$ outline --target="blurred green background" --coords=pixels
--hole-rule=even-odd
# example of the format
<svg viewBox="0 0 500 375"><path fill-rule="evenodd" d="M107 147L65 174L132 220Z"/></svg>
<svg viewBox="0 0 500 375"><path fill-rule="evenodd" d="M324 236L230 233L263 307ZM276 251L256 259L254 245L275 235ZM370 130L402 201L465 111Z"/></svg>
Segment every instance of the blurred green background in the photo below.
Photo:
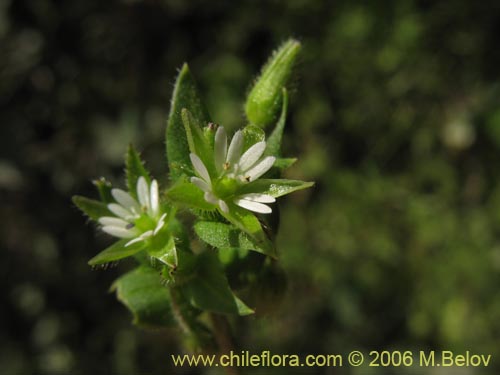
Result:
<svg viewBox="0 0 500 375"><path fill-rule="evenodd" d="M282 202L282 224L278 244L290 284L284 303L272 316L240 319L235 325L241 348L255 352L313 354L390 349L473 351L494 356L490 369L466 369L466 374L498 374L500 370L500 107L500 3L495 1L404 1L369 2L302 0L272 1L193 1L1 0L0 5L0 273L1 277L0 364L1 374L197 374L201 369L172 369L169 354L182 352L176 331L151 332L133 328L128 311L106 290L115 278L131 267L126 261L108 270L91 270L85 262L112 241L85 220L69 200L73 194L96 196L90 180L103 175L122 185L123 157L129 141L137 145L155 176L165 184L164 131L176 70L188 60L215 121L233 130L244 125L242 104L249 85L273 48L292 35L303 42L302 60L285 141L285 155L301 157L287 177L317 181L316 188L292 195ZM316 374L402 374L402 369L317 369ZM410 374L441 374L458 373L437 369L409 369ZM265 369L253 373L291 374L291 369Z"/></svg>

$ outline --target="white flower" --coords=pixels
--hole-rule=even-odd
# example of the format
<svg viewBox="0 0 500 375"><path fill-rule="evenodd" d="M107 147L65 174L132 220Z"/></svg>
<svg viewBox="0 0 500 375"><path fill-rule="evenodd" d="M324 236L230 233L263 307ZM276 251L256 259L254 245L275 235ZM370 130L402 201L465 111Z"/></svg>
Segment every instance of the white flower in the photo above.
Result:
<svg viewBox="0 0 500 375"><path fill-rule="evenodd" d="M223 212L228 213L229 209L227 202L230 200L237 205L254 212L266 214L273 212L271 208L264 203L275 203L275 198L267 194L251 193L238 195L237 190L240 186L256 180L268 171L273 165L276 159L272 156L262 157L266 147L266 141L257 142L242 154L243 142L243 131L236 131L228 147L227 134L221 125L215 134L214 155L214 162L217 175L211 177L205 165L198 155L191 153L190 159L199 177L192 177L191 182L205 192L204 199L208 202L219 206Z"/></svg>
<svg viewBox="0 0 500 375"><path fill-rule="evenodd" d="M166 214L160 215L158 184L156 180L152 181L149 187L145 178L141 176L137 182L137 191L138 201L132 197L129 193L119 189L112 189L111 194L117 203L108 204L108 209L117 216L113 217L110 216L102 217L98 220L102 227L103 231L113 236L121 238L132 238L124 246L128 246L132 244L146 239L157 234L164 225ZM138 219L145 218L145 220L141 220L141 224L136 226Z"/></svg>

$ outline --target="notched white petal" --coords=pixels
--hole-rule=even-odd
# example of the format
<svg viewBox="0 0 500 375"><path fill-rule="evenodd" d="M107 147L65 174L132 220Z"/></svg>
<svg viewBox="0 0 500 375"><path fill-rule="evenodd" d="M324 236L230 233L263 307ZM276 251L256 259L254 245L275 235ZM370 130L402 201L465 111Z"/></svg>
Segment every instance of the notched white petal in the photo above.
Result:
<svg viewBox="0 0 500 375"><path fill-rule="evenodd" d="M221 173L223 169L223 164L224 164L227 152L227 135L224 127L220 126L217 130L215 135L214 154L214 160L218 173Z"/></svg>
<svg viewBox="0 0 500 375"><path fill-rule="evenodd" d="M119 217L127 220L135 216L130 211L115 203L112 203L107 206L110 211Z"/></svg>
<svg viewBox="0 0 500 375"><path fill-rule="evenodd" d="M258 202L263 203L273 203L277 200L272 196L267 194L253 193L248 193L250 194L245 194L240 196L239 198L242 199Z"/></svg>
<svg viewBox="0 0 500 375"><path fill-rule="evenodd" d="M264 152L266 147L266 142L262 141L256 143L249 148L241 157L240 161L238 163L241 171L245 171L249 168L253 166L260 158Z"/></svg>
<svg viewBox="0 0 500 375"><path fill-rule="evenodd" d="M138 179L137 186L137 193L139 201L141 206L149 209L150 205L149 198L149 192L148 185L145 178L142 176Z"/></svg>
<svg viewBox="0 0 500 375"><path fill-rule="evenodd" d="M210 192L211 190L210 186L203 180L201 178L195 177L191 177L191 179L190 181L196 186L202 190L206 192Z"/></svg>
<svg viewBox="0 0 500 375"><path fill-rule="evenodd" d="M209 203L214 204L218 204L218 199L215 195L210 192L206 192L204 195L204 199Z"/></svg>
<svg viewBox="0 0 500 375"><path fill-rule="evenodd" d="M135 231L129 230L121 227L113 226L103 226L102 229L105 232L113 236L121 238L130 238L135 237L136 234Z"/></svg>
<svg viewBox="0 0 500 375"><path fill-rule="evenodd" d="M137 237L129 241L125 244L125 247L127 247L133 244L144 240L140 237Z"/></svg>
<svg viewBox="0 0 500 375"><path fill-rule="evenodd" d="M244 174L245 180L249 181L253 181L257 179L267 172L273 165L276 159L276 158L272 156L268 156L259 162L252 168Z"/></svg>
<svg viewBox="0 0 500 375"><path fill-rule="evenodd" d="M98 221L101 225L106 226L113 226L126 228L130 223L122 219L115 217L100 217Z"/></svg>
<svg viewBox="0 0 500 375"><path fill-rule="evenodd" d="M160 218L153 232L153 235L156 235L161 229L164 226L165 222L164 220L166 216L166 213L164 213Z"/></svg>
<svg viewBox="0 0 500 375"><path fill-rule="evenodd" d="M226 162L227 162L231 165L232 165L237 162L241 155L243 144L243 134L241 130L238 130L234 135L231 141L227 154Z"/></svg>
<svg viewBox="0 0 500 375"><path fill-rule="evenodd" d="M228 213L229 212L229 208L225 201L221 200L220 199L218 203L220 208L224 213Z"/></svg>
<svg viewBox="0 0 500 375"><path fill-rule="evenodd" d="M190 153L190 158L194 168L201 178L207 182L209 182L210 181L210 177L208 171L203 162L196 154L192 153Z"/></svg>
<svg viewBox="0 0 500 375"><path fill-rule="evenodd" d="M150 187L150 198L151 210L152 216L156 217L158 215L159 211L159 191L158 184L156 180L153 180Z"/></svg>
<svg viewBox="0 0 500 375"><path fill-rule="evenodd" d="M114 199L122 206L130 210L134 209L137 210L139 209L139 205L135 199L127 192L123 190L115 188L111 190L111 193Z"/></svg>
<svg viewBox="0 0 500 375"><path fill-rule="evenodd" d="M272 209L268 206L264 204L257 202L244 199L235 199L234 202L237 205L241 207L257 213L268 214L272 212Z"/></svg>

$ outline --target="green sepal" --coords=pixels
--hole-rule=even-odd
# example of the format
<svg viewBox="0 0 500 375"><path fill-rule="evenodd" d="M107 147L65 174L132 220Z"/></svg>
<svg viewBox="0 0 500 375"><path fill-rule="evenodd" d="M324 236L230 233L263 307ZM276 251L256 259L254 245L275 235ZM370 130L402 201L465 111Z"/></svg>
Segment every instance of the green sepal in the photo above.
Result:
<svg viewBox="0 0 500 375"><path fill-rule="evenodd" d="M207 202L204 198L204 192L196 186L186 179L181 179L172 187L166 192L166 197L173 203L178 205L197 209L210 211L215 210L215 206Z"/></svg>
<svg viewBox="0 0 500 375"><path fill-rule="evenodd" d="M137 181L141 176L145 178L149 186L151 181L148 171L145 169L143 161L141 159L139 153L135 149L132 144L130 144L128 150L126 158L126 177L128 190L130 195L137 200Z"/></svg>
<svg viewBox="0 0 500 375"><path fill-rule="evenodd" d="M215 172L215 168L213 158L213 149L211 149L209 143L206 138L201 123L193 116L189 110L184 108L182 111L182 119L185 129L190 152L196 154L203 162L211 175Z"/></svg>
<svg viewBox="0 0 500 375"><path fill-rule="evenodd" d="M163 246L156 244L154 244L147 249L147 253L152 257L158 260L171 268L177 268L178 264L178 258L176 246L174 237L170 235L167 239L161 238L161 243L165 245Z"/></svg>
<svg viewBox="0 0 500 375"><path fill-rule="evenodd" d="M297 158L277 158L274 163L272 168L276 168L282 171L292 166L297 160Z"/></svg>
<svg viewBox="0 0 500 375"><path fill-rule="evenodd" d="M256 193L267 194L272 196L276 198L296 191L308 188L314 185L314 182L306 182L297 180L277 179L258 179L254 181L241 187L238 193L241 194Z"/></svg>
<svg viewBox="0 0 500 375"><path fill-rule="evenodd" d="M171 107L168 120L166 132L166 151L171 178L176 181L180 176L188 171L192 170L189 155L189 148L186 133L182 119L182 109L187 108L198 121L199 123L206 124L209 122L209 115L200 97L194 80L190 72L187 64L184 64L180 71L176 81L171 102Z"/></svg>
<svg viewBox="0 0 500 375"><path fill-rule="evenodd" d="M116 242L112 245L105 249L88 261L88 265L94 266L109 263L125 258L132 256L141 251L145 247L145 243L142 241L134 243L128 246L124 245L131 239L123 239Z"/></svg>
<svg viewBox="0 0 500 375"><path fill-rule="evenodd" d="M250 235L255 245L261 249L263 254L276 258L277 256L275 246L263 229L261 223L254 214L247 210L241 208L232 203L229 203L229 212L220 212L227 220L241 230Z"/></svg>
<svg viewBox="0 0 500 375"><path fill-rule="evenodd" d="M246 250L251 250L266 254L266 251L256 244L254 240L246 233L239 229L234 227L234 226L218 222L200 221L194 225L195 232L203 241L216 248L238 248Z"/></svg>
<svg viewBox="0 0 500 375"><path fill-rule="evenodd" d="M195 276L189 281L182 285L182 289L186 297L194 307L204 310L224 314L248 315L255 312L246 305L232 292L230 288L222 267L215 253L207 251L197 256L197 266L195 272Z"/></svg>
<svg viewBox="0 0 500 375"><path fill-rule="evenodd" d="M250 123L261 127L265 127L275 122L281 109L283 92L282 89L287 86L290 80L300 48L300 43L292 39L284 43L271 57L268 62L264 67L260 76L248 94L245 106L245 112Z"/></svg>
<svg viewBox="0 0 500 375"><path fill-rule="evenodd" d="M281 154L281 147L283 134L286 121L287 112L288 104L288 96L286 88L283 88L283 97L281 114L279 119L274 129L271 134L267 139L266 146L265 155L280 156Z"/></svg>
<svg viewBox="0 0 500 375"><path fill-rule="evenodd" d="M81 196L73 196L72 199L73 203L86 215L91 219L97 221L100 217L105 216L114 216L108 209L106 204L102 202Z"/></svg>
<svg viewBox="0 0 500 375"><path fill-rule="evenodd" d="M249 125L244 128L243 129L243 145L242 152L246 152L245 151L256 143L260 142L265 140L265 132L260 128L254 125Z"/></svg>
<svg viewBox="0 0 500 375"><path fill-rule="evenodd" d="M134 270L125 274L114 282L109 290L116 291L117 297L131 312L133 316L133 322L135 325L152 328L172 326L176 323L172 315L170 304L170 297L168 289L161 284L160 276L155 269L145 266L140 266Z"/></svg>
<svg viewBox="0 0 500 375"><path fill-rule="evenodd" d="M113 199L111 192L112 188L112 184L103 177L100 178L91 182L96 186L102 202L106 203L106 204L115 202L114 201L114 197Z"/></svg>

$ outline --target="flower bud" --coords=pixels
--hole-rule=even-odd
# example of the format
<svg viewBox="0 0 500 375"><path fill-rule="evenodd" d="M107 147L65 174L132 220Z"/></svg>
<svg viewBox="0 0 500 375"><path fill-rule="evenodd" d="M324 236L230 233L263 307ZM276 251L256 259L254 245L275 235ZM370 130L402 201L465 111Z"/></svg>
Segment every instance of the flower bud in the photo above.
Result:
<svg viewBox="0 0 500 375"><path fill-rule="evenodd" d="M260 76L255 83L248 95L245 107L246 115L251 124L263 127L270 125L276 121L281 111L283 89L288 83L291 77L296 58L300 49L300 43L292 39L283 44L278 50L274 52L267 64L263 68Z"/></svg>

